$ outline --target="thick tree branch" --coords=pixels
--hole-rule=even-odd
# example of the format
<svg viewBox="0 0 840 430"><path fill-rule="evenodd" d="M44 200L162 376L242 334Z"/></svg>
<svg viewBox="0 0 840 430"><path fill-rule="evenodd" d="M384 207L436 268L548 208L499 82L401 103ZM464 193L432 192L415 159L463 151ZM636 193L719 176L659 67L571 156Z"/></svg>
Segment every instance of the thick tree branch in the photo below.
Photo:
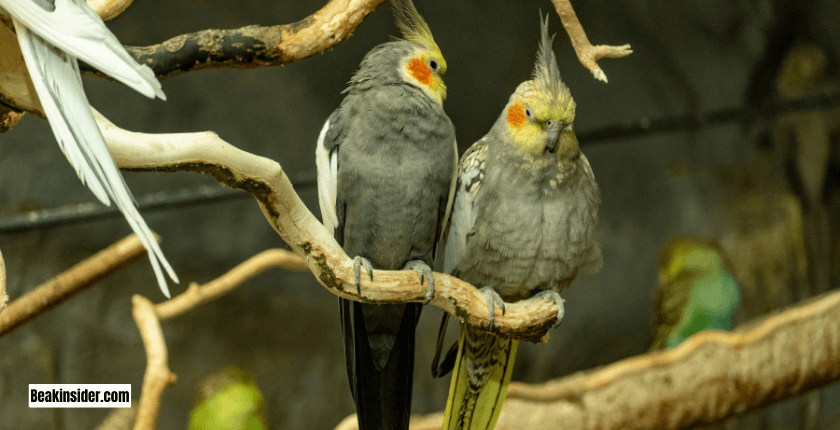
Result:
<svg viewBox="0 0 840 430"><path fill-rule="evenodd" d="M7 308L0 316L0 336L4 335L21 325L31 320L87 288L144 255L146 251L136 235L132 234L88 258L9 304Z"/></svg>
<svg viewBox="0 0 840 430"><path fill-rule="evenodd" d="M160 44L144 47L126 47L127 51L141 64L147 64L159 78L167 78L186 72L211 68L251 68L287 64L319 53L346 39L356 28L383 0L332 0L321 9L303 20L290 24L267 26L252 25L236 29L210 29L177 36ZM83 64L83 70L94 71L88 66Z"/></svg>
<svg viewBox="0 0 840 430"><path fill-rule="evenodd" d="M575 13L569 0L552 0L552 1L571 40L572 45L581 63L592 72L595 78L604 82L608 82L605 74L602 69L598 66L597 61L602 58L620 58L629 55L633 52L629 44L620 46L600 45L594 46L590 43L582 26Z"/></svg>
<svg viewBox="0 0 840 430"><path fill-rule="evenodd" d="M643 429L676 430L718 423L736 415L745 413L840 380L840 290L820 297L743 327L734 332L715 331L699 333L674 349L629 358L595 370L580 372L561 379L535 385L512 382L496 430L523 429L537 430L558 428L560 422L565 430L597 429L602 430L620 429L624 430ZM418 418L412 430L440 429L442 413ZM357 427L343 423L342 430L351 430Z"/></svg>
<svg viewBox="0 0 840 430"><path fill-rule="evenodd" d="M222 184L247 191L256 198L268 221L295 253L302 257L319 282L335 295L353 300L376 303L423 302L428 285L421 285L414 271L374 271L375 282L362 275L361 294L357 293L353 271L353 262L298 197L279 163L237 149L210 132L177 134L146 134L130 132L119 128L95 111L95 115L117 165L124 169L139 171L196 171L215 178ZM505 316L496 309L494 333L504 337L510 337L533 341L547 341L547 331L556 321L557 309L554 303L539 297L507 305ZM435 273L436 290L431 303L471 325L485 328L489 327L487 308L484 295L473 286L448 275Z"/></svg>

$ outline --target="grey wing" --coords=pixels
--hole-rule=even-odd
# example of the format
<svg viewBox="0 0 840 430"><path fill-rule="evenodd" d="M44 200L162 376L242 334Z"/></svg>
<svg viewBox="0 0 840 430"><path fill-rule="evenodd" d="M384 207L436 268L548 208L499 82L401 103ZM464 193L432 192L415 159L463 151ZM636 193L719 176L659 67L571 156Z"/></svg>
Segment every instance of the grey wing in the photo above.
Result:
<svg viewBox="0 0 840 430"><path fill-rule="evenodd" d="M83 88L77 61L73 56L55 47L23 25L14 17L15 24L22 53L40 101L59 145L80 178L104 204L109 205L112 199L147 250L157 279L161 289L168 298L169 292L160 265L164 267L172 279L178 283L177 277L161 251L156 240L135 206L134 200L113 160L94 118Z"/></svg>
<svg viewBox="0 0 840 430"><path fill-rule="evenodd" d="M443 217L440 223L440 234L437 241L435 250L436 262L438 265L443 258L439 258L445 254L444 246L449 231L451 215L458 182L459 168L457 141L453 138L452 146L454 155L453 156L453 171L445 209Z"/></svg>
<svg viewBox="0 0 840 430"><path fill-rule="evenodd" d="M166 99L160 84L149 67L137 63L84 0L0 0L0 7L6 9L14 19L16 27L24 26L57 48L85 62L148 97Z"/></svg>
<svg viewBox="0 0 840 430"><path fill-rule="evenodd" d="M336 210L337 194L338 154L340 143L344 136L341 124L341 111L339 107L326 121L319 135L316 150L316 162L319 204L322 216L322 223L333 236L339 223Z"/></svg>
<svg viewBox="0 0 840 430"><path fill-rule="evenodd" d="M476 197L484 176L486 153L486 136L471 146L461 159L458 177L445 245L444 255L444 271L450 274L454 273L466 249L467 238L475 223L477 211L476 204Z"/></svg>

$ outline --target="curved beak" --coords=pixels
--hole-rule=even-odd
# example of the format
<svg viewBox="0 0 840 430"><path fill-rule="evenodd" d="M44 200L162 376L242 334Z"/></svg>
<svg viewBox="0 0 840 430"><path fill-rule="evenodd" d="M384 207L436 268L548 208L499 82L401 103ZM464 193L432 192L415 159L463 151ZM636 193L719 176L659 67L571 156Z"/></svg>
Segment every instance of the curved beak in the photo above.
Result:
<svg viewBox="0 0 840 430"><path fill-rule="evenodd" d="M557 152L560 135L560 124L555 124L557 125L552 126L547 129L545 144L545 150L549 152L553 153Z"/></svg>

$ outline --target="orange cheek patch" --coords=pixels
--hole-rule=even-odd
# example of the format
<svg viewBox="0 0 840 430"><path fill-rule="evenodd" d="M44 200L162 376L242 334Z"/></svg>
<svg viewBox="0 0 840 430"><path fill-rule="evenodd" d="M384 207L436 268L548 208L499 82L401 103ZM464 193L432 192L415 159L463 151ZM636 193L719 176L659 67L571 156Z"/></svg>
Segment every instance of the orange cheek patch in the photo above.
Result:
<svg viewBox="0 0 840 430"><path fill-rule="evenodd" d="M507 121L511 127L517 129L521 128L524 124L526 119L524 107L522 103L516 103L510 107L507 114Z"/></svg>
<svg viewBox="0 0 840 430"><path fill-rule="evenodd" d="M434 90L435 84L432 76L432 72L425 62L420 59L416 58L411 60L408 65L408 70L410 74L422 84Z"/></svg>

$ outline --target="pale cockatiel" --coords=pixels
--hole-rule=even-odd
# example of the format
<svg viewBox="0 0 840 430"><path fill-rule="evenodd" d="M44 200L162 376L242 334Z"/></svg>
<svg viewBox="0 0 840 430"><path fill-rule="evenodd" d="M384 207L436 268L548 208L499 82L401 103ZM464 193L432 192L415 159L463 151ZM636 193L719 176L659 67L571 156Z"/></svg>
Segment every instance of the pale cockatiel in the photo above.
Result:
<svg viewBox="0 0 840 430"><path fill-rule="evenodd" d="M558 324L563 315L563 302L558 294L573 282L579 270L597 272L602 267L602 255L596 236L600 195L591 167L579 148L573 129L575 103L560 77L548 34L547 19L541 23L542 36L533 79L520 84L488 134L473 145L462 157L454 202L445 247L445 271L480 288L487 296L491 329L496 303L504 310L504 301L511 302L541 294L555 301L559 307ZM491 429L496 423L509 383L518 342L500 338L463 323L444 421L444 429Z"/></svg>
<svg viewBox="0 0 840 430"><path fill-rule="evenodd" d="M419 272L421 284L426 279L429 290L426 300L430 300L435 285L431 270L436 246L449 205L457 161L454 127L441 106L447 92L443 80L446 63L427 26L410 1L392 1L395 17L405 39L385 43L374 48L366 55L350 83L340 107L329 117L320 134L316 154L320 206L324 225L331 230L348 255L355 258L356 281L359 285L361 266L372 278L372 268L389 270L410 269ZM348 375L357 410L360 429L407 429L410 416L414 358L415 327L423 305L416 303L389 305L367 304L341 299L340 304Z"/></svg>
<svg viewBox="0 0 840 430"><path fill-rule="evenodd" d="M83 88L77 59L81 59L101 71L148 97L165 99L161 86L151 69L136 62L127 52L94 11L82 0L0 0L0 9L11 15L24 59L38 97L60 147L81 179L101 202L109 206L112 199L146 248L159 285L166 298L170 295L160 264L176 283L177 277L161 251L152 233L138 211L133 198L112 158L94 118Z"/></svg>

